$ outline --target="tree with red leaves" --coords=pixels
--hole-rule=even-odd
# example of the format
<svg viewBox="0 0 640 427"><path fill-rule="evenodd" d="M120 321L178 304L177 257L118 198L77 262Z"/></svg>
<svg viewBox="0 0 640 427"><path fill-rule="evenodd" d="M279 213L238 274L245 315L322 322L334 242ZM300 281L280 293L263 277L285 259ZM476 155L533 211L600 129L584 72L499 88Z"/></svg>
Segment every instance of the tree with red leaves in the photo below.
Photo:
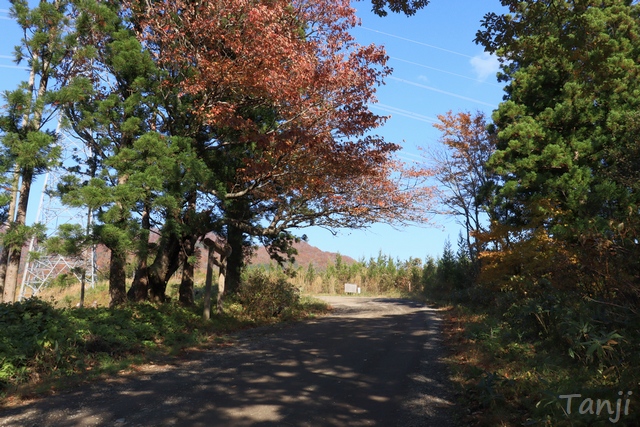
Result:
<svg viewBox="0 0 640 427"><path fill-rule="evenodd" d="M363 227L375 221L400 222L419 219L418 199L426 194L407 186L393 155L400 147L368 133L386 120L371 112L367 106L375 100L375 89L390 71L386 66L387 55L380 46L359 46L348 31L359 23L348 1L309 0L296 2L235 0L223 2L157 2L150 5L130 4L133 11L144 14L138 23L139 36L145 47L155 54L160 67L168 71L164 87L176 87L191 106L191 122L210 136L192 143L212 174L198 186L198 196L210 211L217 229L209 230L224 234L233 227L250 236L264 238L280 249L286 248L291 229L317 225L331 229ZM245 204L241 215L234 215L228 207L235 203Z"/></svg>
<svg viewBox="0 0 640 427"><path fill-rule="evenodd" d="M193 273L198 241L211 232L223 243L228 281L237 281L247 247L257 239L269 247L273 256L280 260L291 253L292 230L315 225L331 229L365 227L374 222L402 223L424 220L423 208L430 193L414 183L393 156L401 147L371 133L387 119L370 112L369 104L375 102L375 90L389 73L385 50L375 45L360 46L348 32L359 23L348 1L306 0L292 2L281 0L181 1L136 1L99 3L86 11L83 34L97 50L89 49L82 63L104 71L90 83L85 69L70 86L86 94L83 102L67 107L76 134L99 134L102 173L114 187L103 189L105 180L90 180L85 190L75 191L74 204L96 203L95 194L104 194L97 208L108 225L111 247L119 247L120 236L138 242L137 268L129 298L164 300L167 281L182 267L181 302L193 303ZM124 263L120 263L110 286L121 303L124 286ZM150 246L147 237L153 228L160 230L160 241ZM133 67L140 55L154 63L148 67ZM135 215L106 215L116 208L123 214L129 209ZM115 205L108 194L123 194ZM127 135L126 144L113 136ZM142 182L145 190L134 188ZM110 16L107 27L103 16Z"/></svg>

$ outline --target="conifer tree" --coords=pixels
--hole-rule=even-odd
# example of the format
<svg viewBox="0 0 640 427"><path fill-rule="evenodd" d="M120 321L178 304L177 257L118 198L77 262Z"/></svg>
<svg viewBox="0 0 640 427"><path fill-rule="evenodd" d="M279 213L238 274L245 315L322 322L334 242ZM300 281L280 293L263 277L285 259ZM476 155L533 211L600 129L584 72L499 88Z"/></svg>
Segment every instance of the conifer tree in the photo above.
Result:
<svg viewBox="0 0 640 427"><path fill-rule="evenodd" d="M640 54L640 6L632 0L538 1L501 0L509 14L487 14L477 39L488 51L496 53L503 61L501 79L507 83L505 100L493 115L498 131L497 150L489 163L503 181L496 198L496 205L504 221L495 224L492 231L495 238L504 242L539 240L538 248L551 247L546 242L556 240L563 248L567 243L576 256L568 256L564 270L574 269L574 282L596 282L613 293L622 291L638 295L640 279L640 251L637 241L640 225L638 210L640 203L640 151L639 147L640 65L637 60ZM561 286L559 278L547 277L554 284Z"/></svg>
<svg viewBox="0 0 640 427"><path fill-rule="evenodd" d="M78 167L74 169L75 175L69 175L62 191L64 203L78 206L86 206L96 213L98 221L94 229L96 241L104 244L110 249L109 284L112 305L122 304L126 299L125 271L127 254L132 250L134 242L138 240L137 251L140 268L144 268L148 253L148 243L151 224L151 211L157 208L156 199L163 191L167 171L172 171L175 149L157 130L156 87L158 83L157 70L148 51L143 50L118 2L84 2L78 13L77 26L82 48L77 51L73 59L75 73L62 93L67 117L74 132L95 154L81 175Z"/></svg>
<svg viewBox="0 0 640 427"><path fill-rule="evenodd" d="M15 299L18 280L18 272L25 242L35 230L26 225L29 196L34 178L57 164L60 150L56 143L57 133L46 126L57 111L56 89L65 84L67 69L63 66L76 44L75 36L70 30L70 2L65 0L41 1L32 9L26 0L12 0L10 12L22 30L23 38L15 50L16 63L26 62L29 70L29 79L14 90L4 94L7 104L2 121L2 141L13 164L13 191L9 211L8 228L3 238L3 250L0 256L0 283L4 284L3 301L10 302Z"/></svg>

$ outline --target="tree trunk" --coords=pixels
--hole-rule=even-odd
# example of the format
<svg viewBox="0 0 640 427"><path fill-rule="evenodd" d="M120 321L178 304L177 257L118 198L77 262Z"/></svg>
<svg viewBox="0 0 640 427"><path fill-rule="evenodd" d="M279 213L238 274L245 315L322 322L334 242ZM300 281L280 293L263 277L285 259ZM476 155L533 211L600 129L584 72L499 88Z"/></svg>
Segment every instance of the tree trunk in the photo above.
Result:
<svg viewBox="0 0 640 427"><path fill-rule="evenodd" d="M140 302L149 299L149 284L148 267L146 258L144 259L140 259L137 269L136 269L132 285L127 293L127 298L131 301Z"/></svg>
<svg viewBox="0 0 640 427"><path fill-rule="evenodd" d="M16 292L18 280L20 263L24 242L19 243L10 248L5 280L4 287L4 302L11 302L15 301ZM17 205L16 219L15 224L22 227L26 222L26 216L28 205L28 201L34 174L34 169L27 168L22 170L22 181L20 191L20 196Z"/></svg>
<svg viewBox="0 0 640 427"><path fill-rule="evenodd" d="M148 257L149 253L150 219L150 207L148 203L145 204L141 222L142 230L140 234L140 238L137 255L138 263L132 284L127 294L128 299L132 301L146 301L149 297Z"/></svg>
<svg viewBox="0 0 640 427"><path fill-rule="evenodd" d="M205 283L204 297L204 301L203 320L210 320L211 308L212 281L213 275L213 268L215 264L215 251L213 247L209 246L208 248L207 267Z"/></svg>
<svg viewBox="0 0 640 427"><path fill-rule="evenodd" d="M18 192L20 177L20 170L17 164L14 168L14 174L13 178L11 198L8 210L7 224L11 224L14 220L18 196ZM4 301L4 286L6 277L7 265L10 253L10 247L5 244L0 252L0 302Z"/></svg>
<svg viewBox="0 0 640 427"><path fill-rule="evenodd" d="M176 235L162 236L154 261L148 270L149 288L149 296L151 300L159 302L164 302L166 298L166 290L167 282L172 275L176 272L179 267L180 257L180 242L177 236Z"/></svg>
<svg viewBox="0 0 640 427"><path fill-rule="evenodd" d="M9 249L5 244L0 251L0 303L4 301L4 285L6 274L7 265L9 254Z"/></svg>
<svg viewBox="0 0 640 427"><path fill-rule="evenodd" d="M109 283L110 307L114 307L126 303L126 272L125 268L126 264L126 255L124 251L117 249L112 249L111 252L109 272Z"/></svg>
<svg viewBox="0 0 640 427"><path fill-rule="evenodd" d="M217 314L222 316L223 312L223 301L225 289L225 276L227 268L227 259L226 254L220 254L220 258L219 273L218 281L217 304Z"/></svg>
<svg viewBox="0 0 640 427"><path fill-rule="evenodd" d="M190 258L194 255L197 238L193 236L186 238L183 237L182 249L183 263L182 279L179 289L179 302L190 307L194 304L194 274L195 262L191 262ZM191 230L197 229L197 227L192 227L195 217L197 198L197 193L193 191L187 196L188 204L187 212L184 217L185 224L190 226Z"/></svg>
<svg viewBox="0 0 640 427"><path fill-rule="evenodd" d="M194 275L195 265L192 263L190 263L188 257L186 257L183 263L182 277L179 289L179 302L186 306L194 306Z"/></svg>
<svg viewBox="0 0 640 427"><path fill-rule="evenodd" d="M218 266L219 270L217 294L217 314L223 314L223 300L225 288L225 275L227 267L227 261L232 249L226 242L212 240L211 238L205 236L204 243L209 251L208 257L207 274L205 289L205 310L204 314L205 320L208 319L208 310L210 310L210 302L212 278L213 274L212 267L214 264ZM217 262L215 258L215 253L219 253L220 258Z"/></svg>
<svg viewBox="0 0 640 427"><path fill-rule="evenodd" d="M81 273L81 284L80 301L78 307L82 308L84 305L85 297L86 277L86 269L83 269Z"/></svg>
<svg viewBox="0 0 640 427"><path fill-rule="evenodd" d="M6 273L5 283L3 293L3 302L11 303L15 301L16 292L19 269L21 254L21 248L11 248L9 252L9 256Z"/></svg>
<svg viewBox="0 0 640 427"><path fill-rule="evenodd" d="M244 233L238 228L230 225L228 226L227 241L231 248L231 253L227 259L227 265L225 277L225 292L228 294L234 294L238 289L240 285L242 271L245 265L245 261L244 257L245 253L244 248L245 248Z"/></svg>

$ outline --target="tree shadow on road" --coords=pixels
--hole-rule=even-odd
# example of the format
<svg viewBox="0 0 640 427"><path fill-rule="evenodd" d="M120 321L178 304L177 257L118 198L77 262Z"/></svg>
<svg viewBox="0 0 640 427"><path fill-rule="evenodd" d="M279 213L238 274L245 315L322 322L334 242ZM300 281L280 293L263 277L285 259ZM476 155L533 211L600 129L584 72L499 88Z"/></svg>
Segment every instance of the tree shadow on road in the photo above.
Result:
<svg viewBox="0 0 640 427"><path fill-rule="evenodd" d="M196 360L187 361L162 372L87 386L0 413L0 426L29 425L70 427L92 425L153 426L404 426L451 425L452 393L441 357L442 350L435 312L418 305L411 305L412 312L370 318L328 317L242 338L231 348L208 352Z"/></svg>

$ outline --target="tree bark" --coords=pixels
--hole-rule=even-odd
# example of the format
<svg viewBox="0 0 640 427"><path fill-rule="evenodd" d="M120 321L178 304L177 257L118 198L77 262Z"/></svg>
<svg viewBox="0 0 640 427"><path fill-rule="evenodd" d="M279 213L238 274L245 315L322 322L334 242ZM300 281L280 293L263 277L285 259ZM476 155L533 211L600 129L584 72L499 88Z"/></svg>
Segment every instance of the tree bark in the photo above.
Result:
<svg viewBox="0 0 640 427"><path fill-rule="evenodd" d="M183 260L182 265L183 266L181 283L179 289L179 302L186 306L190 306L194 305L194 276L195 262L190 262L195 252L195 246L198 239L198 233L194 232L197 227L191 227L193 235L189 237L183 238L182 251ZM184 220L185 224L193 225L196 215L197 192L191 191L187 197L188 203L188 208Z"/></svg>
<svg viewBox="0 0 640 427"><path fill-rule="evenodd" d="M207 266L205 284L204 297L204 301L203 320L210 320L211 310L211 300L212 288L213 268L216 264L215 259L215 252L212 246L208 246Z"/></svg>
<svg viewBox="0 0 640 427"><path fill-rule="evenodd" d="M208 310L210 310L210 302L212 278L212 265L217 265L219 269L217 295L217 312L219 315L223 313L223 301L225 289L225 275L227 267L227 260L232 250L229 244L220 240L216 241L206 236L204 243L209 250L207 272L207 276L205 286L205 310L204 314L205 320L208 319ZM215 253L219 254L220 260L215 259Z"/></svg>
<svg viewBox="0 0 640 427"><path fill-rule="evenodd" d="M19 273L20 263L24 242L10 248L5 280L4 287L4 302L11 302L15 301L16 292ZM22 170L22 182L20 188L20 196L17 205L16 219L15 224L19 226L26 224L26 216L28 205L28 200L33 179L34 171L31 167Z"/></svg>
<svg viewBox="0 0 640 427"><path fill-rule="evenodd" d="M145 258L140 260L136 270L132 284L127 294L127 298L131 301L140 302L149 299L149 281L147 260Z"/></svg>
<svg viewBox="0 0 640 427"><path fill-rule="evenodd" d="M138 263L132 284L127 294L129 300L138 302L147 300L149 297L149 287L148 264L149 247L150 225L150 208L148 203L145 203L141 221L142 231L140 234L140 238L137 255Z"/></svg>
<svg viewBox="0 0 640 427"><path fill-rule="evenodd" d="M227 268L227 259L226 254L222 253L220 255L219 275L218 280L217 305L217 314L222 315L224 311L223 304L224 295L225 291L225 276Z"/></svg>
<svg viewBox="0 0 640 427"><path fill-rule="evenodd" d="M148 270L149 288L149 296L151 300L159 302L164 302L166 298L166 289L167 283L171 276L176 272L179 267L180 257L180 242L175 233L167 236L162 236L154 261Z"/></svg>
<svg viewBox="0 0 640 427"><path fill-rule="evenodd" d="M12 223L14 220L18 195L20 176L20 170L17 164L14 168L14 174L13 178L11 198L8 210L7 225ZM10 253L10 247L5 244L0 252L0 302L4 301L4 288L8 261Z"/></svg>
<svg viewBox="0 0 640 427"><path fill-rule="evenodd" d="M126 263L126 253L119 249L112 249L111 252L109 272L109 283L110 307L114 307L126 303L126 273L125 269Z"/></svg>
<svg viewBox="0 0 640 427"><path fill-rule="evenodd" d="M238 289L240 285L242 271L245 266L244 251L245 247L244 234L239 228L230 225L228 227L227 238L227 242L231 248L231 252L227 259L225 279L225 283L224 287L227 294L234 294Z"/></svg>
<svg viewBox="0 0 640 427"><path fill-rule="evenodd" d="M186 306L194 306L194 275L195 265L189 262L187 257L183 263L182 277L179 289L179 302Z"/></svg>

